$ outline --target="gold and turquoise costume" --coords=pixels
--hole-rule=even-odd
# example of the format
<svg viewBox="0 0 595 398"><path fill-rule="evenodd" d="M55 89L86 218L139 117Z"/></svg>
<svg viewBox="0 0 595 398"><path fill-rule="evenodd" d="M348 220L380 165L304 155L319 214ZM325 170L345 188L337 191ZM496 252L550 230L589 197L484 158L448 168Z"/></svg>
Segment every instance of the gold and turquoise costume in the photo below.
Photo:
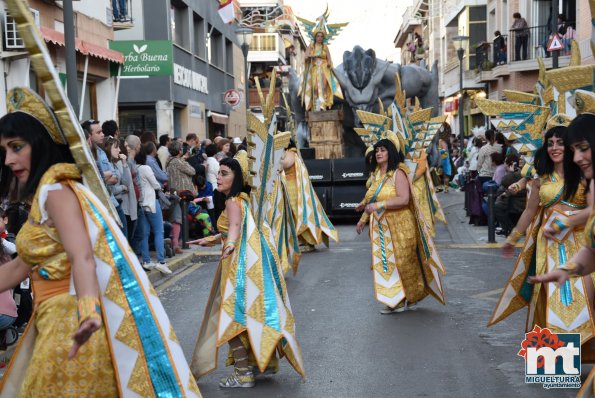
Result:
<svg viewBox="0 0 595 398"><path fill-rule="evenodd" d="M17 236L17 248L20 257L33 267L31 277L35 303L34 312L0 385L0 397L54 397L58 396L95 397L159 397L163 396L200 397L200 393L166 313L139 262L117 224L110 216L107 209L89 189L81 184L81 175L75 164L55 164L43 175L35 195L29 219ZM49 191L68 188L72 189L78 198L93 249L100 292L102 326L79 351L73 360L68 360L67 356L73 343L72 336L78 328L77 300L69 261L56 229L46 224L47 214L45 203Z"/></svg>
<svg viewBox="0 0 595 398"><path fill-rule="evenodd" d="M295 323L288 297L280 261L274 246L268 239L271 235L269 228L265 222L258 229L250 209L250 199L246 194L229 199L235 201L241 209L241 226L236 248L229 257L221 260L217 269L193 356L192 371L198 378L216 369L218 348L238 336L248 350L251 362L263 372L269 367L276 367L276 351L280 357L285 356L298 373L303 376L304 370L300 349L295 332ZM218 219L218 228L224 238L229 230L227 210Z"/></svg>
<svg viewBox="0 0 595 398"><path fill-rule="evenodd" d="M306 111L319 111L315 109L317 100L321 100L319 106L329 109L333 106L333 95L343 100L343 96L339 82L331 66L328 62L329 51L328 44L348 23L341 23L329 24L327 21L330 14L328 8L315 21L311 21L298 17L311 41L310 48L312 58L307 59L298 94L302 97L302 102ZM316 34L321 32L324 36L323 43L316 43Z"/></svg>
<svg viewBox="0 0 595 398"><path fill-rule="evenodd" d="M307 169L300 156L295 148L288 149L295 154L295 161L294 166L284 171L284 183L285 189L289 197L289 201L293 216L298 237L310 245L314 245L322 243L329 246L329 238L338 241L338 232L328 218L318 198L310 181Z"/></svg>
<svg viewBox="0 0 595 398"><path fill-rule="evenodd" d="M531 285L526 281L528 276L545 274L554 270L572 258L580 248L583 242L583 228L565 229L562 234L558 234L556 240L547 239L544 235L544 228L552 223L563 222L575 211L586 207L585 188L581 185L572 199L567 202L563 201L564 180L555 173L553 175L542 177L539 193L540 199L540 210L528 229L525 243L488 325L492 325L502 320L523 307L528 306L526 331L530 330L536 325L549 328L553 333L580 333L582 345L593 337L595 329L592 310L589 304L584 278L571 279L559 287L552 283ZM588 283L592 284L591 278L587 278Z"/></svg>
<svg viewBox="0 0 595 398"><path fill-rule="evenodd" d="M408 206L393 210L387 209L370 214L370 238L372 246L372 269L374 276L374 287L377 301L391 308L395 308L405 299L411 303L418 302L430 294L443 304L445 303L441 276L444 270L426 223L416 203L416 199L412 193ZM363 204L380 202L395 198L398 194L395 181L395 171L389 171L383 177L377 170L374 179L367 192ZM402 163L399 168L409 175L409 170ZM410 180L409 189L413 191Z"/></svg>
<svg viewBox="0 0 595 398"><path fill-rule="evenodd" d="M343 100L343 96L339 82L332 68L327 59L329 55L329 49L327 45L323 43L312 43L310 46L312 58L306 62L306 66L303 75L303 81L300 90L305 111L317 111L320 109L316 109L317 101L320 101L319 106L329 110L333 105L335 96Z"/></svg>

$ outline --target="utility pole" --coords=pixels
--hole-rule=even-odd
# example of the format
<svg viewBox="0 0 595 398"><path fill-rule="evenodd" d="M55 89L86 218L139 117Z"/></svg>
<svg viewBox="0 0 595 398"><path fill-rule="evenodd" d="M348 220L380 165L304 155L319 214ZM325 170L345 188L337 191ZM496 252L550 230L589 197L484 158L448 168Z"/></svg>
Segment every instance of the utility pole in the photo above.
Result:
<svg viewBox="0 0 595 398"><path fill-rule="evenodd" d="M559 4L559 0L552 0L552 16L551 25L550 29L553 35L558 35L558 26ZM552 68L556 70L559 66L558 60L559 56L559 50L554 50L556 51L552 51Z"/></svg>
<svg viewBox="0 0 595 398"><path fill-rule="evenodd" d="M66 64L67 86L67 95L74 110L75 114L79 115L78 83L78 75L76 61L76 41L74 27L74 16L72 0L63 0L63 9L64 29Z"/></svg>

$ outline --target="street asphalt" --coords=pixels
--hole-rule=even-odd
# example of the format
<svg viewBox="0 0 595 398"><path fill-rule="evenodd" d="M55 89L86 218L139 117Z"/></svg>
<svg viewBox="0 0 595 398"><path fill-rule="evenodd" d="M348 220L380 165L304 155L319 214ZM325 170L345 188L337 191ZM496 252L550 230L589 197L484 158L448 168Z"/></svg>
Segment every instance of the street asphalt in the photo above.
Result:
<svg viewBox="0 0 595 398"><path fill-rule="evenodd" d="M254 389L221 390L217 381L231 371L223 365L227 347L220 349L219 369L198 381L204 397L483 397L573 397L578 390L547 390L538 385L527 385L524 381L524 360L516 354L524 337L525 309L491 328L485 326L514 263L501 257L499 249L486 245L487 227L468 226L462 208L462 193L450 192L441 196L449 225L439 225L436 240L448 274L444 277L447 305L443 306L432 298L427 298L410 311L398 314L382 315L378 312L382 307L373 297L372 275L370 269L370 247L367 233L357 236L354 225L345 223L338 225L341 242L303 255L298 274L286 278L307 375L303 380L284 359L279 374L257 378L257 385ZM187 357L191 357L216 265L215 261L194 265L178 273L157 288Z"/></svg>

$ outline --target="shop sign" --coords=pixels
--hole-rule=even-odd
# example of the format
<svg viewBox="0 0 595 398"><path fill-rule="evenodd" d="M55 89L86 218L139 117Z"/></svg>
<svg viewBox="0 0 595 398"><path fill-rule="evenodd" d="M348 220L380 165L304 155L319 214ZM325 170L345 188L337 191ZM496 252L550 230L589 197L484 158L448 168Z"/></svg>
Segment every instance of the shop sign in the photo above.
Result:
<svg viewBox="0 0 595 398"><path fill-rule="evenodd" d="M125 55L125 62L121 69L121 77L127 77L154 76L171 76L173 71L173 49L171 41L163 40L149 41L134 40L130 41L110 41L109 48L118 51ZM112 70L112 75L117 75L117 64Z"/></svg>
<svg viewBox="0 0 595 398"><path fill-rule="evenodd" d="M233 89L229 89L231 90L227 90L224 94L224 102L229 105L234 109L239 105L241 101L241 96L240 94L237 90Z"/></svg>
<svg viewBox="0 0 595 398"><path fill-rule="evenodd" d="M174 63L174 83L191 89L208 95L208 82L206 77L196 72L182 66Z"/></svg>

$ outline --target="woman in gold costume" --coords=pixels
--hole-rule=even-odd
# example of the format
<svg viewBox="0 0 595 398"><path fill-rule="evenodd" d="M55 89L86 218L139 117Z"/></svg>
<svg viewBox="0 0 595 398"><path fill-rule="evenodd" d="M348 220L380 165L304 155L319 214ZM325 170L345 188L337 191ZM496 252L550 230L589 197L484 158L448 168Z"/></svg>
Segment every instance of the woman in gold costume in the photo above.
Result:
<svg viewBox="0 0 595 398"><path fill-rule="evenodd" d="M288 298L281 265L274 245L267 240L271 232L264 223L258 230L250 209L249 187L243 183L248 180L248 160L246 152L241 150L235 158L222 159L217 180L217 189L227 197L224 210L217 222L219 235L190 242L202 245L211 245L218 241L223 243L221 259L216 273L194 353L192 364L193 373L198 377L208 373L217 367L217 352L219 347L228 343L231 348L226 365L234 365L233 372L219 383L222 388L254 387L256 372L278 372L277 354L285 356L300 375L304 375L301 353L295 334L295 323Z"/></svg>
<svg viewBox="0 0 595 398"><path fill-rule="evenodd" d="M315 40L310 44L306 50L306 54L305 69L301 89L302 101L304 105L305 111L315 111L331 109L334 101L334 96L343 99L341 88L333 70L333 66L330 53L328 46L325 42L325 34L321 29L315 33Z"/></svg>
<svg viewBox="0 0 595 398"><path fill-rule="evenodd" d="M569 171L572 164L567 133L568 118L563 115L556 115L548 122L543 146L535 153L535 168L538 176L529 182L530 192L526 208L507 240L503 248L503 254L508 257L512 256L515 242L527 231L525 243L516 263L515 267L488 325L495 324L521 308L528 306L526 325L526 332L531 331L536 326L547 328L556 333L581 333L581 344L592 338L594 333L592 306L589 302L593 295L593 281L590 277L581 279L572 284L568 282L559 286L537 283L532 285L527 282L528 277L542 275L558 268L574 256L581 246L583 229L589 214L586 190L578 170Z"/></svg>
<svg viewBox="0 0 595 398"><path fill-rule="evenodd" d="M589 219L584 230L584 239L578 252L563 265L545 274L535 276L529 279L530 283L541 284L555 288L569 284L576 286L578 281L591 281L592 275L595 270L595 207L592 206ZM580 169L586 179L591 181L590 186L590 192L595 189L593 181L594 172L593 165L595 142L595 113L586 113L576 117L570 124L568 128L568 143L573 154L573 160ZM595 396L595 368L593 368L576 397L584 398ZM591 107L584 111L595 112L595 94L582 92L577 90L577 97L591 98ZM581 342L583 342L583 335L581 331ZM556 282L556 285L546 282ZM584 360L585 354L584 350L582 354Z"/></svg>
<svg viewBox="0 0 595 398"><path fill-rule="evenodd" d="M0 384L0 397L110 397L135 395L146 397L169 396L200 397L200 393L167 316L138 261L117 224L92 190L82 184L81 169L93 170L92 159L86 155L83 132L63 132L53 112L41 98L27 88L14 88L8 94L7 102L9 113L0 119L0 144L2 159L0 197L4 198L16 191L22 200L31 200L32 205L28 221L23 226L16 238L18 257L0 268L0 292L10 289L30 275L36 308ZM76 150L79 155L76 164L73 155Z"/></svg>
<svg viewBox="0 0 595 398"><path fill-rule="evenodd" d="M328 247L330 238L338 242L338 232L328 218L311 184L306 166L299 155L295 144L292 139L281 161L281 165L284 171L283 176L283 181L288 196L291 209L300 246L300 252L308 252L314 250L316 244L324 243Z"/></svg>
<svg viewBox="0 0 595 398"><path fill-rule="evenodd" d="M374 276L376 299L386 307L380 313L385 314L401 312L431 294L444 304L443 293L440 274L443 270L426 224L413 198L412 190L408 175L409 171L403 162L403 154L397 149L398 141L395 135L391 133L395 139L381 139L374 146L375 155L373 159L374 177L364 199L355 211L363 211L370 216L370 237L372 245L372 269ZM356 228L358 234L362 232L365 226L365 222L360 221Z"/></svg>

